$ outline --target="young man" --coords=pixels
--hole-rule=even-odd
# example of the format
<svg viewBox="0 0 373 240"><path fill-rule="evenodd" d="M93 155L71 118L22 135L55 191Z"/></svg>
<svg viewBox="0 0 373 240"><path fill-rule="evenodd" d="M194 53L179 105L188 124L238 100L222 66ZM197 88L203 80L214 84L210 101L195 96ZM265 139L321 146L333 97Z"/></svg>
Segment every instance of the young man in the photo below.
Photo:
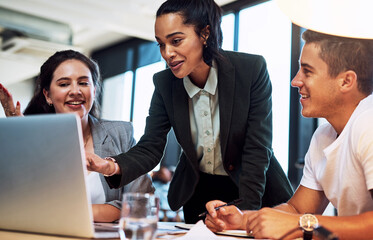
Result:
<svg viewBox="0 0 373 240"><path fill-rule="evenodd" d="M292 239L304 235L305 239L311 239L314 226L320 225L334 233L341 239L373 239L373 103L373 47L372 40L352 39L327 35L308 30L302 35L305 42L300 61L300 70L292 81L292 86L298 88L301 96L300 101L302 105L302 116L307 117L324 118L329 122L320 126L314 134L305 158L305 164L304 173L299 187L292 198L287 203L271 208L266 208L256 211L246 211L242 212L234 206L225 207L216 212L214 208L224 203L220 201L211 201L205 206L209 212L205 221L207 226L214 231L220 231L224 229L245 229L257 238ZM337 208L338 216L321 216L329 201Z"/></svg>

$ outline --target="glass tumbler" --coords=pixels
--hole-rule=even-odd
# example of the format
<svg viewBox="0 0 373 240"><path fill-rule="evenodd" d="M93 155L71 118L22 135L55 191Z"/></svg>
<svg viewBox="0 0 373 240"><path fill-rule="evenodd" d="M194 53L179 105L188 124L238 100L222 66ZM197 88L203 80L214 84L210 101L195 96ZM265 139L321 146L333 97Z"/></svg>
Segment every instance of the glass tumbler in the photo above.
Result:
<svg viewBox="0 0 373 240"><path fill-rule="evenodd" d="M159 198L153 194L143 193L124 193L123 196L122 203L121 218L119 224L119 231L121 240L150 240L154 239L157 227L157 223L159 219L158 215L159 211Z"/></svg>

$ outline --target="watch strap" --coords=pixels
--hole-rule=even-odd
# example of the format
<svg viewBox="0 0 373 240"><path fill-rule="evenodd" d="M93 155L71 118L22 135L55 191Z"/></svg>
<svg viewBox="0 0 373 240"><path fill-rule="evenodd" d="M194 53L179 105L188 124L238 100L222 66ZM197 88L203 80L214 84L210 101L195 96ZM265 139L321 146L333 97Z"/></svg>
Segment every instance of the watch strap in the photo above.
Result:
<svg viewBox="0 0 373 240"><path fill-rule="evenodd" d="M303 240L312 240L313 235L313 231L309 231L303 230Z"/></svg>

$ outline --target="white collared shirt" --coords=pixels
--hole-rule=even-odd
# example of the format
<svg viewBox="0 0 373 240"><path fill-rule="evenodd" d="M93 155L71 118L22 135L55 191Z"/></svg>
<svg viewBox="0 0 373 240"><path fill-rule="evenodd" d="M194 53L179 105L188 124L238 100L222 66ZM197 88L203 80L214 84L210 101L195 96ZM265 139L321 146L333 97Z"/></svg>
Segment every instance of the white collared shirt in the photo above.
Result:
<svg viewBox="0 0 373 240"><path fill-rule="evenodd" d="M193 84L188 76L183 78L183 84L189 96L189 110L191 133L193 143L196 149L198 159L201 159L199 166L201 171L209 174L220 175L228 175L224 169L221 155L220 138L220 124L219 113L218 90L217 82L218 80L218 72L215 62L213 65L210 70L204 89L201 89Z"/></svg>

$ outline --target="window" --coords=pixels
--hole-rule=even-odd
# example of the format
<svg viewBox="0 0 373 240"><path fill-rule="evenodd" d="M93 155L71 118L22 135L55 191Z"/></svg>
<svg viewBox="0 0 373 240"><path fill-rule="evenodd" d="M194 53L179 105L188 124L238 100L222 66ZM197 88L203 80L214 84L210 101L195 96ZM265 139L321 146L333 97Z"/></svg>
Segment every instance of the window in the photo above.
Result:
<svg viewBox="0 0 373 240"><path fill-rule="evenodd" d="M222 18L222 22L221 26L223 34L223 38L222 49L227 50L231 50L231 52L234 48L234 27L235 17L234 13L229 13L231 14L224 15Z"/></svg>
<svg viewBox="0 0 373 240"><path fill-rule="evenodd" d="M134 134L134 138L138 141L143 134L145 129L146 117L148 116L148 112L150 104L154 89L153 76L155 73L165 69L165 61L160 61L155 63L141 67L136 70L135 89L134 97L133 118Z"/></svg>
<svg viewBox="0 0 373 240"><path fill-rule="evenodd" d="M273 147L275 155L286 173L288 169L288 150L289 128L290 71L291 55L291 22L280 10L274 1L268 1L239 11L239 28L238 51L262 55L266 60L269 73L272 84L273 123Z"/></svg>
<svg viewBox="0 0 373 240"><path fill-rule="evenodd" d="M119 120L130 121L131 105L132 91L133 73L132 71L129 71L107 79L103 82L103 91L102 108L101 117L104 119Z"/></svg>

